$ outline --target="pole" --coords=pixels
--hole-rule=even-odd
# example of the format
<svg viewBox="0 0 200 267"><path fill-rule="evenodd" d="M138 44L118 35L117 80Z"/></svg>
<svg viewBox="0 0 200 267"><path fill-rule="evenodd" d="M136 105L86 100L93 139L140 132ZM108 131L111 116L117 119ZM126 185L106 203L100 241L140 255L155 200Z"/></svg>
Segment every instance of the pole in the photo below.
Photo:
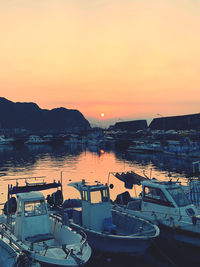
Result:
<svg viewBox="0 0 200 267"><path fill-rule="evenodd" d="M62 170L61 173L61 190L63 196L63 192L62 181Z"/></svg>

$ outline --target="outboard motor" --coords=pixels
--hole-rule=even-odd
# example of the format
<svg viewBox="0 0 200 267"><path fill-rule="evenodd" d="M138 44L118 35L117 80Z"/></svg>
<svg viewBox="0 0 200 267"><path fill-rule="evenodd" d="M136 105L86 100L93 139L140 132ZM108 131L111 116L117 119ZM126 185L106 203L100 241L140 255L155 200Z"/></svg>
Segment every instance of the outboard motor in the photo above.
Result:
<svg viewBox="0 0 200 267"><path fill-rule="evenodd" d="M117 195L117 197L115 201L117 204L127 205L132 199L129 192L127 191L126 191L122 193Z"/></svg>
<svg viewBox="0 0 200 267"><path fill-rule="evenodd" d="M4 209L3 210L5 215L8 215L16 212L17 206L17 202L15 197L11 197L8 201L7 200L4 206Z"/></svg>
<svg viewBox="0 0 200 267"><path fill-rule="evenodd" d="M52 196L48 194L46 199L48 204L49 204L51 208L53 205L53 201Z"/></svg>
<svg viewBox="0 0 200 267"><path fill-rule="evenodd" d="M47 197L47 202L51 207L54 206L61 206L63 202L63 198L62 191L60 190L55 191L57 192L52 193L51 197L49 194Z"/></svg>
<svg viewBox="0 0 200 267"><path fill-rule="evenodd" d="M82 206L82 203L80 199L67 199L67 201L66 199L62 205L63 210L64 209L69 208L78 208Z"/></svg>
<svg viewBox="0 0 200 267"><path fill-rule="evenodd" d="M62 192L63 191L59 190L54 193L52 195L53 202L54 206L58 206L62 205L63 201L63 197Z"/></svg>

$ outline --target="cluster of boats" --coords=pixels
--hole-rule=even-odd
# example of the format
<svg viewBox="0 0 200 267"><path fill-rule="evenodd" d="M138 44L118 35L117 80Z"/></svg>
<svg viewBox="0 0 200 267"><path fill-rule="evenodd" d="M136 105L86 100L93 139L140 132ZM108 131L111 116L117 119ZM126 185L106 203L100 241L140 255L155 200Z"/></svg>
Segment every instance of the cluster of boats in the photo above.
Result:
<svg viewBox="0 0 200 267"><path fill-rule="evenodd" d="M181 183L172 181L160 181L154 178L141 180L142 190L141 196L133 199L128 192L118 195L115 201L110 201L110 191L112 185L99 183L89 184L84 180L68 184L80 192L81 200L68 200L63 203L62 190L62 183L58 182L48 183L28 183L24 186L8 186L8 200L5 204L0 219L0 261L6 266L82 266L88 262L93 252L99 251L103 253L118 255L137 256L144 255L148 248L155 242L172 245L188 255L191 251L196 256L195 260L200 261L198 254L200 247L200 214L198 209L188 198ZM51 188L57 188L57 191L46 199L40 191ZM135 176L134 180L138 181L139 177Z"/></svg>
<svg viewBox="0 0 200 267"><path fill-rule="evenodd" d="M162 153L174 156L182 157L186 158L190 157L198 158L200 154L200 146L199 142L195 142L187 139L185 141L179 140L165 140L164 142L158 141L152 141L152 140L148 142L140 141L134 141L128 148L128 152L131 153Z"/></svg>
<svg viewBox="0 0 200 267"><path fill-rule="evenodd" d="M55 136L50 134L42 136L36 135L31 135L25 138L16 138L7 138L3 135L0 135L0 146L10 146L18 144L28 146L43 145L47 145L62 144L68 146L74 145L81 146L86 146L90 147L97 146L104 146L108 145L113 146L115 142L113 138L108 136L104 136L101 134L98 135L98 132L95 136L95 133L91 134L85 135L72 134Z"/></svg>

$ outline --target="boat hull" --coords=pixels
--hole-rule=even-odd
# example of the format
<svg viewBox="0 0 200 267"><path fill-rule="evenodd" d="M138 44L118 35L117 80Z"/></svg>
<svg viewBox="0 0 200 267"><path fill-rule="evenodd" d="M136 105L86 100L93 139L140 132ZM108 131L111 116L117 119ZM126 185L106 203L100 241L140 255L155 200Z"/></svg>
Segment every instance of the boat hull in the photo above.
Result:
<svg viewBox="0 0 200 267"><path fill-rule="evenodd" d="M77 267L81 265L83 265L86 263L78 261L76 262L74 259L72 260L71 261L66 258L67 259L60 260L56 259L56 255L55 254L55 258L50 257L48 258L49 257L44 257L39 255L38 257L38 255L34 257L34 255L31 257L33 258L38 262L40 263L42 267L44 266L55 267L62 267L60 266L67 267L65 266L70 267Z"/></svg>
<svg viewBox="0 0 200 267"><path fill-rule="evenodd" d="M0 231L3 235L3 239L0 238L0 266L7 267L15 267L15 263L18 259L18 253L15 251L23 251L25 255L27 254L32 261L41 264L41 266L58 266L77 267L86 263L89 259L91 255L91 249L87 243L84 244L82 248L82 254L80 248L80 244L81 236L73 231L68 227L53 219L51 221L51 226L56 234L57 241L62 238L60 246L48 245L48 241L37 243L31 243L27 241L22 242L18 240L16 236L11 233L8 229L4 228L4 226L0 224ZM62 244L66 244L68 240L72 240L73 238L73 243L68 243L65 249ZM46 248L43 248L45 242L46 244ZM5 262L5 264L1 265L2 262ZM16 248L16 250L12 248ZM12 245L11 247L10 242Z"/></svg>
<svg viewBox="0 0 200 267"><path fill-rule="evenodd" d="M156 246L164 251L169 251L170 255L174 253L176 257L181 259L181 262L183 259L189 262L196 262L200 263L199 251L200 249L200 231L198 232L193 232L174 225L169 225L162 223L154 218L146 214L139 211L137 211L126 209L121 208L122 211L135 216L139 216L144 218L145 219L157 224L160 230L160 234L158 238L154 241L156 241ZM200 227L200 225L196 225L192 227ZM118 210L120 210L120 207L118 207Z"/></svg>
<svg viewBox="0 0 200 267"><path fill-rule="evenodd" d="M199 251L200 249L200 233L196 233L178 228L170 227L166 225L159 223L158 225L160 229L160 236L158 240L158 244L162 247L164 247L169 251L176 253L176 254L181 260L185 260L189 262L200 263Z"/></svg>
<svg viewBox="0 0 200 267"><path fill-rule="evenodd" d="M91 230L86 229L78 224L72 223L69 226L76 230L82 230L86 233L88 242L91 247L95 250L103 253L116 254L121 254L131 256L140 256L144 254L150 245L151 243L151 238L127 236L122 236L109 234L105 233L95 232Z"/></svg>
<svg viewBox="0 0 200 267"><path fill-rule="evenodd" d="M13 248L7 243L5 242L1 239L0 240L0 265L6 267L14 267L16 264L18 255L17 254Z"/></svg>

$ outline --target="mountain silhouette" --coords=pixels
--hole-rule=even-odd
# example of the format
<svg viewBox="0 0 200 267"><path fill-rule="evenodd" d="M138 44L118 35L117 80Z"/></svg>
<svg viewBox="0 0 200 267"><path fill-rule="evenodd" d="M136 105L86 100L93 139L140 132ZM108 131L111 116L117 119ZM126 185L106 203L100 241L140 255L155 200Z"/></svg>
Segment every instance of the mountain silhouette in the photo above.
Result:
<svg viewBox="0 0 200 267"><path fill-rule="evenodd" d="M91 128L90 124L85 118L80 111L76 110L68 109L62 107L49 110L45 109L41 109L36 103L28 102L13 102L5 98L0 97L0 128L7 129L12 129L16 128L19 129L23 129L35 131L47 131L51 130L60 131L78 131L87 130Z"/></svg>

